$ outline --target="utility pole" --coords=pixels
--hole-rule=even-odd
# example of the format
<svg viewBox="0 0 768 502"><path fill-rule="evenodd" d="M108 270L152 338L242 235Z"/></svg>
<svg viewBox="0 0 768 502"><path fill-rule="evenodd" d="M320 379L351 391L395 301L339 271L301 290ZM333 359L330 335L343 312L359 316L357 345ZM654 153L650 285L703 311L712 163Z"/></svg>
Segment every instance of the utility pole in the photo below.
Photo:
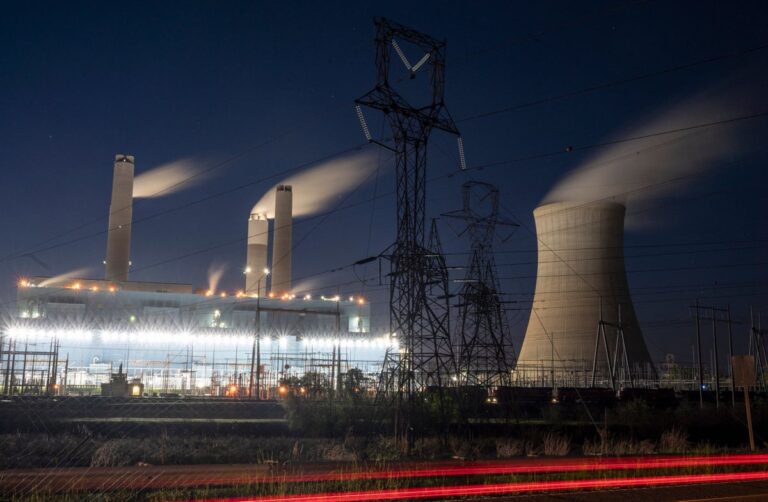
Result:
<svg viewBox="0 0 768 502"><path fill-rule="evenodd" d="M729 357L728 361L729 367L729 375L731 391L732 408L736 409L735 408L735 388L733 366L733 346L732 329L731 314L730 305L728 305L726 311L727 309L727 323L728 329L729 351Z"/></svg>
<svg viewBox="0 0 768 502"><path fill-rule="evenodd" d="M713 339L714 357L715 385L715 392L716 408L719 408L720 400L720 389L719 366L718 347L716 334L717 330L716 310L714 306L712 308L711 306L712 318Z"/></svg>
<svg viewBox="0 0 768 502"><path fill-rule="evenodd" d="M720 401L720 390L719 352L717 340L717 322L726 322L728 327L729 349L729 374L731 381L731 395L732 405L735 405L735 393L733 379L734 372L732 363L733 351L732 324L741 324L743 323L731 320L730 307L724 308L718 308L714 306L700 306L697 300L695 306L690 307L695 309L696 313L696 326L699 361L699 381L700 387L703 386L703 376L701 360L701 348L700 329L699 324L700 320L712 320L712 325L713 347L711 354L712 359L711 364L714 373L715 383L715 396L716 406L719 407ZM699 313L700 308L711 311L711 318L700 318ZM726 319L717 319L717 312L721 312ZM702 391L700 389L700 403L703 407Z"/></svg>
<svg viewBox="0 0 768 502"><path fill-rule="evenodd" d="M255 319L255 331L252 351L250 372L249 389L249 397L253 397L255 392L257 401L261 399L260 391L261 385L260 378L261 356L260 349L261 327L261 311L260 307L261 293L260 285L262 280L266 278L270 273L269 269L265 268L260 275L257 281L257 286Z"/></svg>
<svg viewBox="0 0 768 502"><path fill-rule="evenodd" d="M700 407L702 410L704 405L703 398L703 378L702 355L701 340L700 333L699 310L699 303L696 299L695 309L696 315L696 337L697 341L698 361L699 392L700 403Z"/></svg>
<svg viewBox="0 0 768 502"><path fill-rule="evenodd" d="M438 241L431 239L427 242L425 225L427 145L432 130L440 130L459 136L459 132L444 103L445 74L445 43L417 31L383 18L375 19L376 33L376 82L373 89L355 101L356 111L366 138L394 153L396 167L397 233L391 256L390 307L390 332L401 342L396 371L398 412L402 419L394 421L402 426L395 433L405 444L406 451L413 447L419 414L424 419L424 399L415 397L431 388L436 388L442 429L447 426L443 395L445 384L456 371L449 331L447 277L444 257L439 250L429 247ZM389 123L392 140L374 139L364 118L363 107L382 113ZM406 67L400 79L391 66L400 67L400 63ZM420 82L420 90L412 81L424 73L428 73ZM403 91L410 97L422 95L422 99L405 99ZM459 141L461 163L463 167L463 147ZM408 58L409 53L415 55L414 64ZM404 400L407 406L399 406Z"/></svg>

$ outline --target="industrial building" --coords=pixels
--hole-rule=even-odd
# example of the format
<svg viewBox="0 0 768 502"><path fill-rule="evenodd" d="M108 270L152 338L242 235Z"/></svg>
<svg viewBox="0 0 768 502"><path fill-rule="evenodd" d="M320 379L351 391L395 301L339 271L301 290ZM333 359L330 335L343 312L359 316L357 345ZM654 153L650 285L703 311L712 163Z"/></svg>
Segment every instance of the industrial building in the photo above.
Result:
<svg viewBox="0 0 768 502"><path fill-rule="evenodd" d="M5 328L6 343L23 341L25 348L38 344L47 346L57 340L58 360L66 362L66 369L58 368L45 380L65 383L69 393L90 393L107 383L120 365L125 380L142 384L143 392L164 393L228 394L270 396L283 380L313 372L321 373L334 385L348 369L357 368L372 376L378 373L386 349L397 343L385 333L371 333L370 306L362 297L298 297L291 293L291 186L280 185L277 190L272 268L267 266L268 222L265 215L252 214L249 220L244 289L230 294L196 289L190 284L129 281L134 156L117 155L115 159L104 279L32 277L19 282L16 317ZM19 371L24 364L12 362Z"/></svg>

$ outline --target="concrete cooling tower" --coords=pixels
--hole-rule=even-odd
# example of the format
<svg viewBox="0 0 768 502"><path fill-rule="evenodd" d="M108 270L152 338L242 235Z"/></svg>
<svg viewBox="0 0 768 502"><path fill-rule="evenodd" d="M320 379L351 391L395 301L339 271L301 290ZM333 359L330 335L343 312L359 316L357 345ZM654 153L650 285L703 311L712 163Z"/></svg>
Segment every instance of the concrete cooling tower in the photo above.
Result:
<svg viewBox="0 0 768 502"><path fill-rule="evenodd" d="M134 173L134 156L119 154L115 156L112 191L108 227L107 252L105 262L105 279L112 281L127 281L129 272L133 193Z"/></svg>
<svg viewBox="0 0 768 502"><path fill-rule="evenodd" d="M546 383L554 376L556 385L589 385L594 360L602 382L611 375L607 370L610 363L614 368L622 364L637 377L655 373L639 326L629 293L624 263L623 242L625 206L613 202L561 203L543 205L533 211L538 241L538 266L535 293L528 325L516 367L518 378ZM598 356L594 356L602 310L608 356L601 338ZM624 343L619 342L620 351L615 356L619 307L621 312ZM613 363L614 356L619 363Z"/></svg>
<svg viewBox="0 0 768 502"><path fill-rule="evenodd" d="M252 213L249 218L248 223L247 252L245 275L245 294L257 294L264 297L267 287L267 266L268 244L269 231L267 218L265 214Z"/></svg>

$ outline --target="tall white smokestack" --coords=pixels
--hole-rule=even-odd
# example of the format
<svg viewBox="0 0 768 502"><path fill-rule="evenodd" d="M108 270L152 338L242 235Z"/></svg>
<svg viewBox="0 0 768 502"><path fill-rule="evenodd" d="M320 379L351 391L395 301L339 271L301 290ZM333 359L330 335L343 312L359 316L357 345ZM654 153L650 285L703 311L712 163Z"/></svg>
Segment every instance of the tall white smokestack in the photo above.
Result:
<svg viewBox="0 0 768 502"><path fill-rule="evenodd" d="M117 154L115 157L112 192L109 217L108 229L107 252L105 264L105 279L115 281L127 281L129 272L132 213L134 170L135 161L132 155Z"/></svg>
<svg viewBox="0 0 768 502"><path fill-rule="evenodd" d="M624 264L623 241L625 206L612 202L567 203L559 202L542 206L533 211L538 241L538 264L536 285L531 314L517 364L517 374L526 377L548 378L551 374L560 381L564 378L574 378L580 386L592 370L599 320L605 321L605 341L601 340L596 362L599 374L607 375L608 359L605 353L606 343L611 361L615 356L618 314L620 308L627 362L636 376L653 374L654 370L631 302ZM615 361L621 363L624 356L622 347Z"/></svg>
<svg viewBox="0 0 768 502"><path fill-rule="evenodd" d="M292 247L292 185L277 185L275 195L275 211L273 239L271 292L279 295L291 291Z"/></svg>
<svg viewBox="0 0 768 502"><path fill-rule="evenodd" d="M267 267L268 241L268 222L266 214L252 213L248 221L247 255L245 273L245 294L257 294L264 297L267 285L267 274L265 271Z"/></svg>

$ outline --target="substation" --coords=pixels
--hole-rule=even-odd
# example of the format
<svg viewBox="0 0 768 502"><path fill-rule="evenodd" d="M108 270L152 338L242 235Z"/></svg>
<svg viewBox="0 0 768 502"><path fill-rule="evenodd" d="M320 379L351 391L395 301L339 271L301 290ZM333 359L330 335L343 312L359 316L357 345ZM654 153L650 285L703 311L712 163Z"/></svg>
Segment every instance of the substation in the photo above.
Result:
<svg viewBox="0 0 768 502"><path fill-rule="evenodd" d="M428 389L441 394L467 388L490 404L537 395L553 402L573 396L614 396L639 392L711 394L732 388L730 365L702 364L700 341L698 363L685 368L672 360L654 362L649 355L631 299L624 263L624 206L615 202L553 203L534 209L538 248L536 289L522 346L513 346L492 250L496 232L516 225L500 216L498 189L481 181L463 184L460 209L442 216L465 223L471 246L466 275L457 291L452 291L436 223L428 220L425 195L428 138L433 131L456 136L461 168L465 168L462 137L444 102L445 43L382 18L377 21L375 86L354 103L366 138L395 154L397 186L397 232L393 246L378 258L390 263L389 329L376 332L371 325L371 307L363 297L297 297L292 288L292 203L303 196L287 184L276 186L274 215L251 213L243 220L248 233L243 290L225 293L181 284L129 281L133 192L134 156L115 156L104 278L32 277L19 282L16 314L5 323L0 348L0 385L5 395L114 395L115 384L125 396L182 395L275 399L288 393L327 397L323 389L340 389L351 369L360 369L365 391L380 400L391 398L405 407L400 427L406 428L419 407L413 396ZM403 64L410 79L425 86L426 103L410 104L399 92L391 68ZM761 390L765 383L766 356L763 330L755 322L748 331ZM707 319L725 329L726 312L698 304L688 334ZM365 114L383 114L390 128L384 138L372 137ZM314 389L301 382L308 374L323 381Z"/></svg>

